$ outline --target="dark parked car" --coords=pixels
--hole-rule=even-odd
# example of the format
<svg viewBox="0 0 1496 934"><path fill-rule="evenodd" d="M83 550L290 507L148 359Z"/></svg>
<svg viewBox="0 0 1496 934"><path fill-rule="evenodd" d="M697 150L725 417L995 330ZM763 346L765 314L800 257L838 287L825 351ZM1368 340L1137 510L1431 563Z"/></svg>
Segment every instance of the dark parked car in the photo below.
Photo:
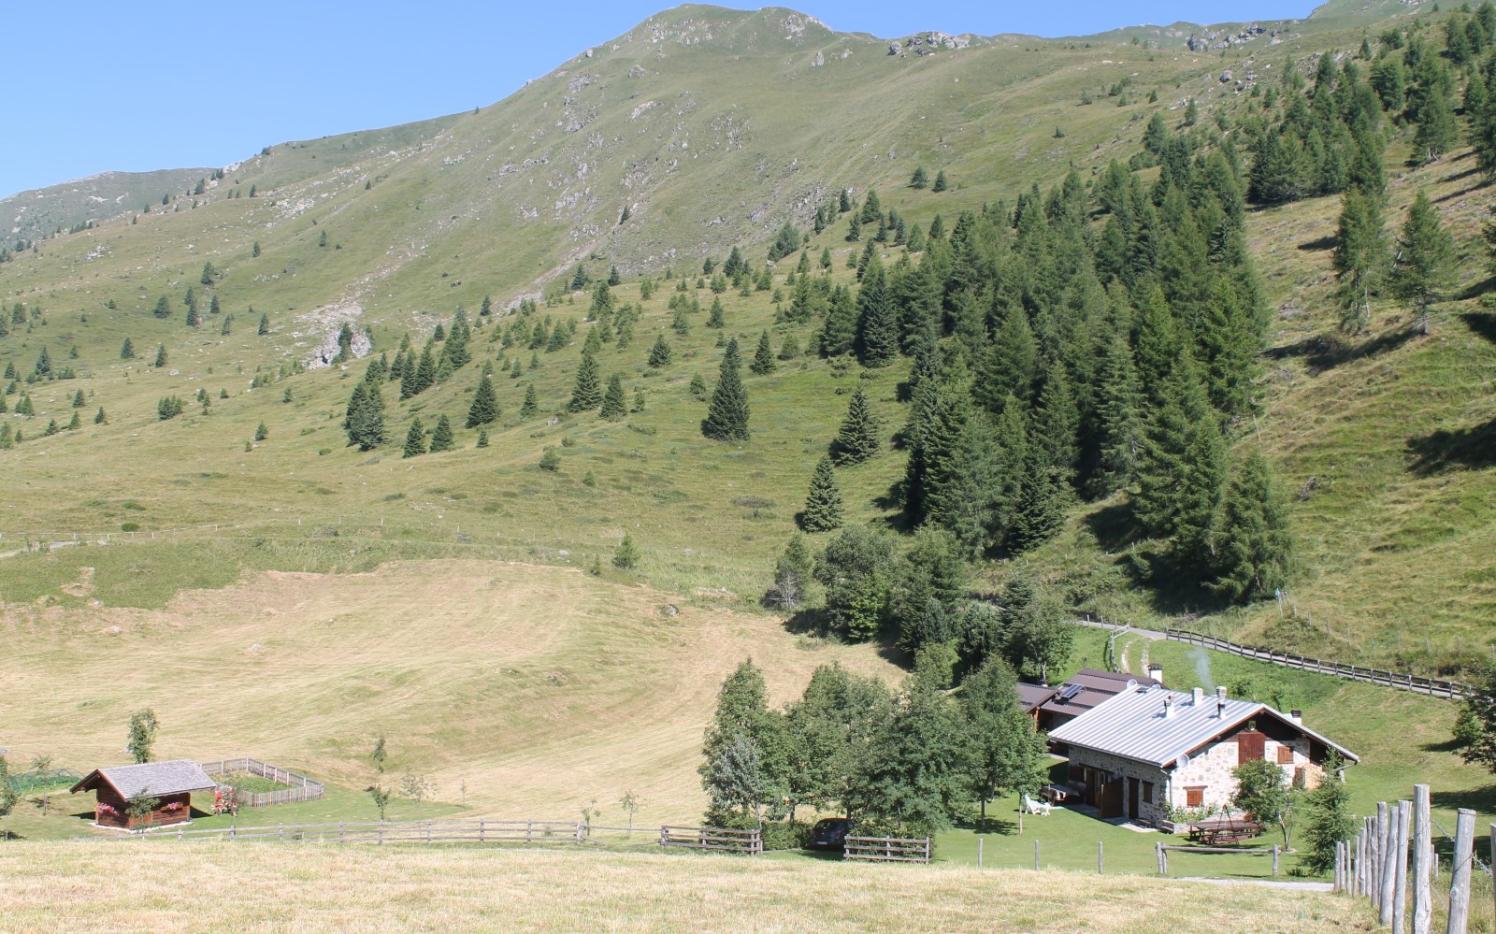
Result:
<svg viewBox="0 0 1496 934"><path fill-rule="evenodd" d="M819 821L813 826L810 837L810 849L839 850L843 849L846 837L851 833L854 827L853 822L845 818L827 818Z"/></svg>

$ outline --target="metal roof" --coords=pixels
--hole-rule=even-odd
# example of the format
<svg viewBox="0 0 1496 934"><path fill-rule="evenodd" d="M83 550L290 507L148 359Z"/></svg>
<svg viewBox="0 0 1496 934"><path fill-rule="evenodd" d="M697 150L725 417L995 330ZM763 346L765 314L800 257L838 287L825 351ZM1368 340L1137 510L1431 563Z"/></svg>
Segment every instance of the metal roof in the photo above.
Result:
<svg viewBox="0 0 1496 934"><path fill-rule="evenodd" d="M1019 706L1024 712L1029 712L1055 696L1056 688L1019 682L1016 687Z"/></svg>
<svg viewBox="0 0 1496 934"><path fill-rule="evenodd" d="M1041 708L1043 712L1074 717L1092 709L1119 693L1135 685L1158 685L1156 681L1150 678L1087 668L1078 672L1057 689L1057 696L1043 703Z"/></svg>
<svg viewBox="0 0 1496 934"><path fill-rule="evenodd" d="M189 760L170 760L166 761L96 769L72 787L71 792L96 788L100 779L114 787L126 801L147 794L156 796L211 789L217 784L196 762Z"/></svg>
<svg viewBox="0 0 1496 934"><path fill-rule="evenodd" d="M1053 742L1098 751L1162 767L1166 767L1254 717L1268 716L1339 751L1345 759L1359 761L1353 753L1262 703L1231 698L1220 702L1214 693L1205 693L1197 705L1191 694L1140 685L1112 697L1050 732L1049 739ZM1172 715L1164 716L1165 699L1172 705Z"/></svg>

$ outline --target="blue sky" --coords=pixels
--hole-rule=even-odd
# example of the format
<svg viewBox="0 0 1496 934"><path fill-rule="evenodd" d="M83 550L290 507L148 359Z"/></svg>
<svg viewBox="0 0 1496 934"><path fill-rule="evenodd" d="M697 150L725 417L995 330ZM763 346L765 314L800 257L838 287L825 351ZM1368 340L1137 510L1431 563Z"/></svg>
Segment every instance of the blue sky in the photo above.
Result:
<svg viewBox="0 0 1496 934"><path fill-rule="evenodd" d="M103 171L223 165L281 141L401 123L491 104L586 47L618 35L666 4L667 0L550 0L520 4L450 0L335 4L310 0L260 0L251 4L211 4L162 0L54 2L6 4L2 62L11 82L0 101L0 196ZM780 3L813 14L835 29L895 36L923 29L978 33L1019 32L1050 36L1083 34L1131 24L1280 18L1308 15L1316 0L1132 0L1017 3L988 0L903 0L792 0Z"/></svg>

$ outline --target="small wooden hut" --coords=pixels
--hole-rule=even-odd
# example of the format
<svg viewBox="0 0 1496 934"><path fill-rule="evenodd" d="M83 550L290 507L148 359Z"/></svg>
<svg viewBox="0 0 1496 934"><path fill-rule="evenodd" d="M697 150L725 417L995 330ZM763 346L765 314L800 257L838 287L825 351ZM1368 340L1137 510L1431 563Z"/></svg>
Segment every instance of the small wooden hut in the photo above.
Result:
<svg viewBox="0 0 1496 934"><path fill-rule="evenodd" d="M217 784L197 763L190 760L167 761L102 768L92 771L71 788L72 793L91 790L96 793L95 821L98 826L130 830L181 823L191 819L191 792L213 790ZM141 802L148 799L153 803L148 810L132 809L132 802Z"/></svg>

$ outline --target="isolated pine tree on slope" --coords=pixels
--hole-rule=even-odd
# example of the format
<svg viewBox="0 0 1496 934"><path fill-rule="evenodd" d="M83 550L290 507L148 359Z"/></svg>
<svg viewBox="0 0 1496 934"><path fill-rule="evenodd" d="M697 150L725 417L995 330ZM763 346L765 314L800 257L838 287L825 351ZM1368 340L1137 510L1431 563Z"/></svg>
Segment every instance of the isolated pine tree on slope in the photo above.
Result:
<svg viewBox="0 0 1496 934"><path fill-rule="evenodd" d="M702 423L702 434L717 440L732 441L747 441L750 435L748 426L749 412L746 390L741 380L739 350L735 337L728 343L722 362L718 383L710 401L707 418Z"/></svg>

